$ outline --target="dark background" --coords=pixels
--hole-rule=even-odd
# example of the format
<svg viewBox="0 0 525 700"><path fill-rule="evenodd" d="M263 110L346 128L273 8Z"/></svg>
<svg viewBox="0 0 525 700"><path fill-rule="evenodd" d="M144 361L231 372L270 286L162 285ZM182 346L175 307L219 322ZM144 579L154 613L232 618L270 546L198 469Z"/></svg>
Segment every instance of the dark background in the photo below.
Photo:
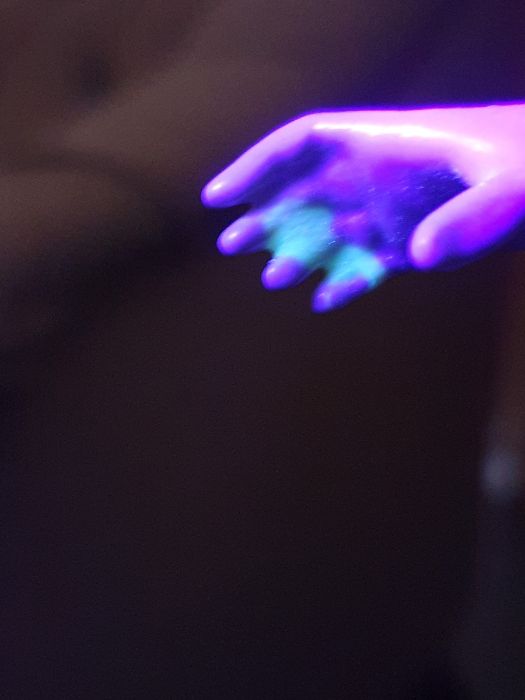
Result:
<svg viewBox="0 0 525 700"><path fill-rule="evenodd" d="M2 694L7 698L358 698L453 697L452 690L429 691L455 671L447 656L472 594L478 509L478 467L492 400L508 255L501 253L456 272L403 276L343 310L318 318L307 309L313 282L293 291L269 295L257 281L263 258L221 259L212 244L230 214L210 212L174 221L159 246L94 270L71 291L70 318L54 335L3 352L3 461L0 490L2 521ZM412 31L345 88L349 65L318 91L299 87L222 150L226 161L265 129L306 110L325 107L499 101L523 98L525 15L516 4L436 3ZM226 163L221 155L201 167L202 184ZM178 240L198 238L180 248Z"/></svg>

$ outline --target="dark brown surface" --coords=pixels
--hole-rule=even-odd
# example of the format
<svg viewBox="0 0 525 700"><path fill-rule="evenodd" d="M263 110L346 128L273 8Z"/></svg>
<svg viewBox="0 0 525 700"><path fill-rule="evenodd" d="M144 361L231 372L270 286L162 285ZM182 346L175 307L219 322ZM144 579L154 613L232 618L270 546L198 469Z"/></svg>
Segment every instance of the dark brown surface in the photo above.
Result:
<svg viewBox="0 0 525 700"><path fill-rule="evenodd" d="M184 697L322 697L343 697L357 691L364 697L386 697L385 688L401 688L418 666L445 644L466 594L474 533L477 455L489 395L493 309L487 287L500 273L495 263L452 274L445 287L440 276L399 280L344 312L323 319L309 316L304 291L272 299L258 289L254 276L258 261L211 261L197 269L144 282L103 308L91 325L41 365L41 375L11 426L9 467L3 485L9 565L5 568L8 618L4 640L13 655L9 675L25 690L41 685L45 696L163 697L174 688Z"/></svg>

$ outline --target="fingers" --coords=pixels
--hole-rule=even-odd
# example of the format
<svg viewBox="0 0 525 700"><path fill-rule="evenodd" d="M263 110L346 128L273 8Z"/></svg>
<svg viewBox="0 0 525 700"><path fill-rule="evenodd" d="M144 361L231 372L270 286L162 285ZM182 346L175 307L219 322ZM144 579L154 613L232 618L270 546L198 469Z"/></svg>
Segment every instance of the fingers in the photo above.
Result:
<svg viewBox="0 0 525 700"><path fill-rule="evenodd" d="M409 253L414 266L424 269L433 267L449 259L473 256L502 242L525 216L525 172L502 174L463 192L447 202L429 215L417 227L409 244Z"/></svg>
<svg viewBox="0 0 525 700"><path fill-rule="evenodd" d="M273 257L263 272L262 277L263 284L269 289L279 289L297 284L304 279L313 271L320 267L335 245L335 239L332 225L334 217L332 213L326 206L301 206L288 213L281 223L276 223L275 227L269 237L268 247L273 253ZM275 218L275 212L270 211L268 215L268 222L279 221L279 217Z"/></svg>
<svg viewBox="0 0 525 700"><path fill-rule="evenodd" d="M203 203L209 206L220 207L225 207L240 203L245 203L247 194L267 173L270 167L288 160L296 155L305 143L311 132L309 117L302 117L280 128L263 139L243 154L231 165L214 178L204 189L202 193Z"/></svg>
<svg viewBox="0 0 525 700"><path fill-rule="evenodd" d="M343 305L355 297L376 286L385 276L390 264L389 259L352 242L346 242L339 229L336 216L328 207L319 205L305 205L299 201L285 200L266 210L247 215L225 230L218 240L219 250L228 255L266 249L274 254L262 273L262 282L267 289L274 290L297 285L316 269L325 268L328 276L315 293L312 304L314 311L325 312ZM363 226L367 223L357 217L352 228Z"/></svg>
<svg viewBox="0 0 525 700"><path fill-rule="evenodd" d="M337 251L327 265L328 275L315 292L312 302L312 309L320 314L342 306L358 296L375 287L385 278L387 270L385 266L378 256L363 248L353 245L346 245Z"/></svg>
<svg viewBox="0 0 525 700"><path fill-rule="evenodd" d="M218 249L225 255L232 255L257 252L263 250L273 250L270 240L271 232L282 226L282 222L287 220L299 209L303 206L303 202L292 197L283 197L274 204L264 209L254 210L236 221L223 231L217 242Z"/></svg>
<svg viewBox="0 0 525 700"><path fill-rule="evenodd" d="M279 289L297 284L304 279L314 270L320 267L326 256L332 252L337 238L332 227L334 215L327 207L316 205L305 206L301 201L285 199L272 207L246 215L227 228L220 236L217 243L219 249L223 254L232 255L267 250L272 252L272 258L262 273L263 284L268 289Z"/></svg>

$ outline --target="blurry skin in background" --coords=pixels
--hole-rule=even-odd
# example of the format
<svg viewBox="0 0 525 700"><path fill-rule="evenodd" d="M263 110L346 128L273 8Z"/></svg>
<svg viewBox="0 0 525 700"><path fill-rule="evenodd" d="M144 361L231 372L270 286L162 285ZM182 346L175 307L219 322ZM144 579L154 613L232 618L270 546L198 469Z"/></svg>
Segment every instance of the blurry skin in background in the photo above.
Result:
<svg viewBox="0 0 525 700"><path fill-rule="evenodd" d="M130 247L141 227L149 238L159 216L135 189L96 170L121 169L146 189L152 189L176 209L180 229L200 210L197 194L204 179L237 149L298 109L321 105L338 93L341 100L353 81L364 81L371 69L386 62L404 36L425 14L416 2L390 7L390 3L376 3L373 13L365 4L346 4L341 22L341 2L330 3L323 9L313 3L283 5L273 9L264 2L252 2L247 13L236 2L171 4L157 1L117 3L112 10L106 3L54 3L44 11L11 7L11 40L4 49L5 56L0 131L5 160L27 163L25 170L7 173L0 183L3 206L4 266L12 276L44 261L87 257L88 262L114 245ZM29 165L43 152L49 158L66 158L65 167ZM87 157L92 164L89 173L74 165ZM113 240L119 229L124 240Z"/></svg>
<svg viewBox="0 0 525 700"><path fill-rule="evenodd" d="M199 189L232 157L277 124L303 112L328 107L500 100L523 98L522 18L517 10L477 12L477 3L302 1L130 2L6 2L1 8L0 202L3 370L7 386L14 366L23 390L7 394L1 509L6 518L3 646L13 655L4 684L18 697L163 697L175 691L182 697L392 697L403 692L435 657L441 658L463 609L473 556L477 461L490 397L490 379L505 259L496 258L445 278L404 279L337 317L314 321L297 295L268 299L254 281L258 260L243 265L218 258L212 241L227 218L200 210Z"/></svg>

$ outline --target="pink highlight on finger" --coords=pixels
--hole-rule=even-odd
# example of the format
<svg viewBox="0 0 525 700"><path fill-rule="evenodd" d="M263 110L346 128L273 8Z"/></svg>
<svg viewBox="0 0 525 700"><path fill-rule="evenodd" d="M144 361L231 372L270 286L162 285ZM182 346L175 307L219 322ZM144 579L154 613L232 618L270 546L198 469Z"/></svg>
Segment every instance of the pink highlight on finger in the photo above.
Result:
<svg viewBox="0 0 525 700"><path fill-rule="evenodd" d="M422 269L430 269L440 264L447 256L447 252L442 243L436 237L429 234L430 235L419 235L411 240L409 247L410 258L415 267Z"/></svg>
<svg viewBox="0 0 525 700"><path fill-rule="evenodd" d="M352 280L340 283L321 285L314 295L312 302L312 310L317 313L324 313L343 306L351 300L367 291L370 285L363 277L357 277Z"/></svg>
<svg viewBox="0 0 525 700"><path fill-rule="evenodd" d="M307 115L286 124L266 136L249 149L211 181L202 191L201 198L205 206L220 207L225 207L246 202L246 194L252 186L264 176L270 166L293 157L304 143L311 130L311 116Z"/></svg>
<svg viewBox="0 0 525 700"><path fill-rule="evenodd" d="M210 207L221 206L221 196L226 186L221 174L219 176L206 185L201 194L201 200L204 205Z"/></svg>
<svg viewBox="0 0 525 700"><path fill-rule="evenodd" d="M236 221L221 234L217 242L217 246L221 253L225 255L236 255L236 254L253 252L264 249L265 231L261 222L258 218L251 216L247 216Z"/></svg>
<svg viewBox="0 0 525 700"><path fill-rule="evenodd" d="M355 212L345 213L337 217L333 225L335 234L339 240L349 243L356 244L362 244L366 242L368 237L371 225L369 214L365 210Z"/></svg>

